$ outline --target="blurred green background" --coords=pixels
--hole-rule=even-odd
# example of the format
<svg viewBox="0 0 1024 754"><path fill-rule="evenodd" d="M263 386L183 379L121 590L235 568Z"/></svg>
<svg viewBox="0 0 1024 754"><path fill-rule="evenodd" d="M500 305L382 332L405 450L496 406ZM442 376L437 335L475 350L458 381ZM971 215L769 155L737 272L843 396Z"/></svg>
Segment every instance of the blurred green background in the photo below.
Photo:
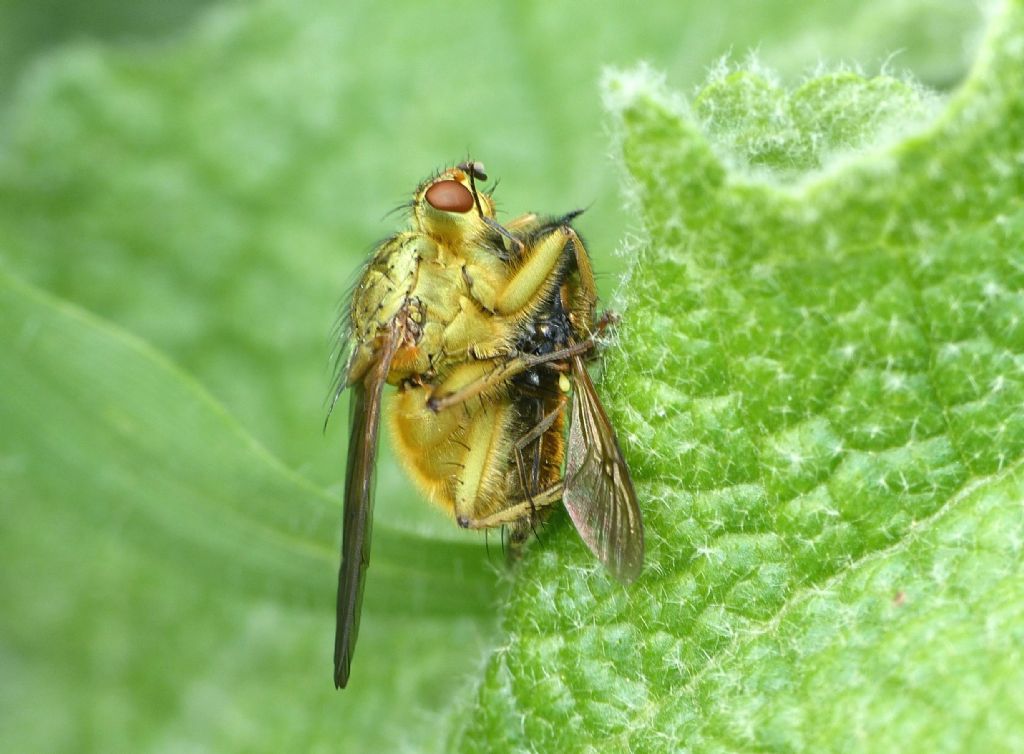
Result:
<svg viewBox="0 0 1024 754"><path fill-rule="evenodd" d="M501 644L495 625L503 588L501 559L422 503L387 458L378 479L377 544L351 689L337 695L330 682L334 563L343 457L342 420L320 434L330 378L331 326L361 259L400 220L386 216L430 170L472 154L502 181L496 195L506 213L589 208L581 220L608 298L625 263L613 251L636 227L621 209L617 170L599 96L602 69L647 61L680 90L691 90L723 54L742 60L751 51L789 82L823 64L907 71L940 91L956 86L969 65L984 20L976 3L939 0L725 3L410 3L323 2L203 3L1 3L0 19L0 268L5 290L0 322L0 503L3 507L0 642L0 725L14 750L294 750L433 749L442 746L447 714L463 706L488 648Z"/></svg>

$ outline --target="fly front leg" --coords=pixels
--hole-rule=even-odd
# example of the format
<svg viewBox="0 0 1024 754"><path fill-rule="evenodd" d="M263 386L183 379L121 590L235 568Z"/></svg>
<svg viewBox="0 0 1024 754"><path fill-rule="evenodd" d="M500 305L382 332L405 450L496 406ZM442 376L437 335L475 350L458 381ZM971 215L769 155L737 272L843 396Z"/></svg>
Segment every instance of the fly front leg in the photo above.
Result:
<svg viewBox="0 0 1024 754"><path fill-rule="evenodd" d="M509 321L518 322L526 319L554 295L562 296L563 304L580 339L590 335L597 301L597 290L588 253L580 237L569 223L579 212L565 216L558 224L546 229L527 247L523 247L524 256L511 270L503 265L496 266L493 258L473 260L463 267L463 276L477 309L469 311L463 306L463 316L450 325L447 339L454 352L465 346L472 357L482 359L515 356L511 351ZM536 215L526 215L511 222L508 227L530 233L537 222ZM562 291L553 290L561 284Z"/></svg>
<svg viewBox="0 0 1024 754"><path fill-rule="evenodd" d="M509 278L503 279L490 274L489 270L474 264L467 265L466 274L470 282L470 292L477 301L488 310L500 316L512 316L520 314L543 299L543 294L547 293L558 282L556 272L559 268L570 241L579 238L571 227L560 226L534 244L530 252Z"/></svg>

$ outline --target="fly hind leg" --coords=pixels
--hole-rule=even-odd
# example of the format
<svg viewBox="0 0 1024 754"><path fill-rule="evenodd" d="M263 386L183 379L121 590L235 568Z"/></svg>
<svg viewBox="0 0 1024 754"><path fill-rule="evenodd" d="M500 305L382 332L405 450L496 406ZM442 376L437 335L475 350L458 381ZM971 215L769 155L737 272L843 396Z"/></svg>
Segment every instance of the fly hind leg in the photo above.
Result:
<svg viewBox="0 0 1024 754"><path fill-rule="evenodd" d="M529 500L525 500L486 516L478 518L466 516L457 516L457 524L463 528L475 530L494 528L505 526L512 526L525 520L529 521L534 512L548 508L558 503L562 497L563 485L559 483L540 492Z"/></svg>
<svg viewBox="0 0 1024 754"><path fill-rule="evenodd" d="M478 518L458 517L457 522L461 527L476 530L484 530L501 527L508 533L508 543L507 558L512 563L519 558L523 546L535 529L536 522L547 513L561 500L563 491L561 482L528 499L488 516Z"/></svg>

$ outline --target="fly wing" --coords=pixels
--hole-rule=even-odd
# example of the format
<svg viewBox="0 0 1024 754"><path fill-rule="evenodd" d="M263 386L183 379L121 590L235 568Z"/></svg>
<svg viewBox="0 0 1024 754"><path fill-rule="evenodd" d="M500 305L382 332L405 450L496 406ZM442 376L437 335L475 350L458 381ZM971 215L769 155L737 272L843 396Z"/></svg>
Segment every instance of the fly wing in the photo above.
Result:
<svg viewBox="0 0 1024 754"><path fill-rule="evenodd" d="M334 677L336 688L344 688L348 682L351 660L357 638L366 569L369 565L375 464L383 389L402 334L397 321L392 323L376 353L377 357L361 380L351 387L350 404L350 429L344 499L342 546L337 595L336 635L334 657Z"/></svg>
<svg viewBox="0 0 1024 754"><path fill-rule="evenodd" d="M572 371L574 382L571 423L566 456L565 484L563 502L581 537L595 555L621 581L630 582L638 576L643 565L644 547L642 519L632 481L613 429L600 401L581 356L573 356Z"/></svg>

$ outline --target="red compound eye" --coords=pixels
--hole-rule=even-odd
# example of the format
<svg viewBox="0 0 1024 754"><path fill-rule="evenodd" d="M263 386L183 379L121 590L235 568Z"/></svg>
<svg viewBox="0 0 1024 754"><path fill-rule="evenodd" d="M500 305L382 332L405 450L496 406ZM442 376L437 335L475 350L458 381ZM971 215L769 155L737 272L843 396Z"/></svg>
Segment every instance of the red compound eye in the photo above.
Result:
<svg viewBox="0 0 1024 754"><path fill-rule="evenodd" d="M433 184L426 191L425 198L430 205L436 209L443 211L465 213L472 209L474 205L472 193L462 184L454 180L444 180Z"/></svg>

